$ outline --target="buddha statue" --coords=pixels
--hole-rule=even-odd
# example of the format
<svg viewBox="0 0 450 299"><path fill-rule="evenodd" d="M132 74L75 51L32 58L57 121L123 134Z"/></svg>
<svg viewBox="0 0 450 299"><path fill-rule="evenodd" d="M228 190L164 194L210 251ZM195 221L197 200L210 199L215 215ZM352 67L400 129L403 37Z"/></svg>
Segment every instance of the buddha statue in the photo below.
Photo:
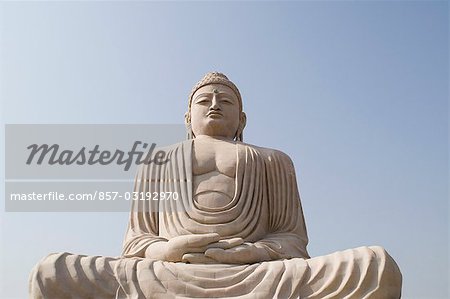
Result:
<svg viewBox="0 0 450 299"><path fill-rule="evenodd" d="M242 142L246 119L239 90L224 74L214 72L208 74L195 85L189 97L188 111L185 116L188 133L187 140L163 149L167 155L168 163L140 165L135 181L134 191L155 194L168 192L179 195L177 200L137 200L133 202L121 257L84 256L67 253L51 254L37 264L30 275L30 297L35 298L304 298L367 298L398 299L401 294L401 274L395 262L383 248L376 246L351 249L323 256L310 258L307 251L308 238L293 164L290 158L280 151L252 145Z"/></svg>

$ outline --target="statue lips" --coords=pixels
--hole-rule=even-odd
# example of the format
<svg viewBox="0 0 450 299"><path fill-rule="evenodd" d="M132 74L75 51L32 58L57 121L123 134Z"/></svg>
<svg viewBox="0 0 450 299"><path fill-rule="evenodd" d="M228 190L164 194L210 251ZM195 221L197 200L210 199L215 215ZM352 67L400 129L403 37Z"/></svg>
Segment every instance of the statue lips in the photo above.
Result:
<svg viewBox="0 0 450 299"><path fill-rule="evenodd" d="M214 111L209 111L206 115L207 117L218 118L223 116L222 113L218 112L220 111L212 110Z"/></svg>

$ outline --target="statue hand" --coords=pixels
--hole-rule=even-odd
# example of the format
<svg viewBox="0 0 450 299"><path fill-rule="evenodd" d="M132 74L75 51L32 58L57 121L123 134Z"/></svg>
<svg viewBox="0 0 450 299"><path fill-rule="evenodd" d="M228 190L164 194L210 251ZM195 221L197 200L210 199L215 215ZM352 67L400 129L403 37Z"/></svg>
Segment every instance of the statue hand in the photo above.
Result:
<svg viewBox="0 0 450 299"><path fill-rule="evenodd" d="M271 260L270 256L266 249L258 246L253 243L247 243L227 249L217 248L211 248L207 249L204 255L208 258L215 260L217 262L229 264L247 264Z"/></svg>
<svg viewBox="0 0 450 299"><path fill-rule="evenodd" d="M219 241L220 237L218 233L209 233L205 234L201 234L183 235L175 237L166 242L157 242L152 244L147 248L146 253L146 257L149 258L174 262L178 262L182 261L182 257L187 253L204 253L209 245L213 244Z"/></svg>
<svg viewBox="0 0 450 299"><path fill-rule="evenodd" d="M187 253L183 255L182 260L183 262L197 264L206 264L219 263L219 261L218 261L206 256L204 252L200 252L202 253ZM230 238L232 239L227 239L221 240L217 242L209 244L206 249L207 250L211 248L224 249L229 249L240 245L244 243L244 240L241 238Z"/></svg>

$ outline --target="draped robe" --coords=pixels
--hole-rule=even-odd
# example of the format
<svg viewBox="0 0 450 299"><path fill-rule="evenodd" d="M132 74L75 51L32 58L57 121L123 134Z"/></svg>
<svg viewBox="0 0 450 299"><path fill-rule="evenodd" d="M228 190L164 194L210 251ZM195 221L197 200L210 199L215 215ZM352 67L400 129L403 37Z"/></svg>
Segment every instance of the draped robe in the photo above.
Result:
<svg viewBox="0 0 450 299"><path fill-rule="evenodd" d="M161 165L151 164L141 167L136 177L134 191L143 194L158 195L159 200L134 200L124 244L122 256L118 258L92 257L63 253L50 255L38 264L33 271L30 280L30 294L34 298L231 298L400 298L401 286L401 273L393 260L382 247L361 247L310 259L306 249L308 240L293 165L289 157L278 151L237 143L237 158L234 198L224 207L204 207L193 199L192 180L192 141L186 141L165 149L167 154L168 162ZM247 242L257 243L268 251L272 261L242 265L218 264L191 264L167 262L144 258L146 250L151 243L168 240L179 235L208 233L216 232L224 239L240 237ZM178 197L165 200L160 194L176 193Z"/></svg>
<svg viewBox="0 0 450 299"><path fill-rule="evenodd" d="M186 141L166 151L169 162L161 165L151 164L142 167L136 179L135 191L143 194L147 192L159 194L169 192L178 194L178 200L134 201L128 231L125 239L123 256L144 256L145 250L151 243L187 234L218 233L222 239L240 237L249 242L255 242L265 247L273 259L299 257L308 258L306 247L308 240L296 182L294 167L289 157L281 152L237 143L237 161L235 177L235 193L231 202L223 207L204 207L193 200L192 179L192 141Z"/></svg>

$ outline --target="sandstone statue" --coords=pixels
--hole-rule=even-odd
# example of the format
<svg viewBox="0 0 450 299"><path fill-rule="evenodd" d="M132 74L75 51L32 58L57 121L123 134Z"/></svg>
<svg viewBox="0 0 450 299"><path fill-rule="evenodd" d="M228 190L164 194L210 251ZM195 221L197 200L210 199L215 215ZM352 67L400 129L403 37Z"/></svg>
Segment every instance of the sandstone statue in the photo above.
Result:
<svg viewBox="0 0 450 299"><path fill-rule="evenodd" d="M188 139L164 149L169 163L142 165L135 179L135 191L145 193L169 192L180 195L177 200L134 200L121 258L85 256L66 253L52 254L40 261L33 270L30 279L30 297L35 298L305 298L367 298L398 299L401 295L401 274L396 264L383 248L376 246L351 249L324 256L310 258L306 248L308 240L293 164L290 158L280 151L243 143L243 133L246 121L239 89L222 73L208 73L192 90L185 119L188 130Z"/></svg>

